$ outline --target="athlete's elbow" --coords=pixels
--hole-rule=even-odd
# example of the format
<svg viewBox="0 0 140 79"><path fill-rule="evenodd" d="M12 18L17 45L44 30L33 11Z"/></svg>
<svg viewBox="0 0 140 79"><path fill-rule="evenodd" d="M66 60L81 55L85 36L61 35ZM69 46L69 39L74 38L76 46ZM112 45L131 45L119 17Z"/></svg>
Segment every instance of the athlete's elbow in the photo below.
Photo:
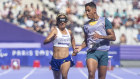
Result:
<svg viewBox="0 0 140 79"><path fill-rule="evenodd" d="M43 43L44 45L48 43L48 42L47 38L46 41L45 39Z"/></svg>
<svg viewBox="0 0 140 79"><path fill-rule="evenodd" d="M43 44L45 45L46 43L44 40Z"/></svg>
<svg viewBox="0 0 140 79"><path fill-rule="evenodd" d="M113 36L112 41L115 41L116 39L116 37L114 37Z"/></svg>

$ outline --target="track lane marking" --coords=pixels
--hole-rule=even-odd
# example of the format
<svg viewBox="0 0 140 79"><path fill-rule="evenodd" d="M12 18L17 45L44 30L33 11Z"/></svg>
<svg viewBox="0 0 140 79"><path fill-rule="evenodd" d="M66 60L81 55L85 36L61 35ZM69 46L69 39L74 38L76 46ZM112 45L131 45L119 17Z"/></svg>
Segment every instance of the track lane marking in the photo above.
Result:
<svg viewBox="0 0 140 79"><path fill-rule="evenodd" d="M26 79L31 75L34 73L37 68L33 68L29 73L22 78L22 79Z"/></svg>
<svg viewBox="0 0 140 79"><path fill-rule="evenodd" d="M84 77L86 77L88 79L88 75L81 69L79 68L77 69L81 72L80 73L84 75Z"/></svg>
<svg viewBox="0 0 140 79"><path fill-rule="evenodd" d="M107 72L107 74L117 79L125 79L121 77L109 72Z"/></svg>
<svg viewBox="0 0 140 79"><path fill-rule="evenodd" d="M4 72L0 73L0 77L1 76L10 72L12 69L10 69Z"/></svg>
<svg viewBox="0 0 140 79"><path fill-rule="evenodd" d="M126 72L134 75L138 75L138 73L133 72L125 68L121 68L122 70Z"/></svg>

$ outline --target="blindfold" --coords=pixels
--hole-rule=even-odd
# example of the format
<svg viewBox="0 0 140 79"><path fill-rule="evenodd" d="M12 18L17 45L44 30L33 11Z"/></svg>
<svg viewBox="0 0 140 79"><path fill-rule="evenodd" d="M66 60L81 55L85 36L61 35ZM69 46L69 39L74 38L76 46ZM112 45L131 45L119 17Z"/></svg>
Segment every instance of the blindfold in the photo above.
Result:
<svg viewBox="0 0 140 79"><path fill-rule="evenodd" d="M58 23L65 22L66 23L67 22L67 18L58 18L57 21Z"/></svg>

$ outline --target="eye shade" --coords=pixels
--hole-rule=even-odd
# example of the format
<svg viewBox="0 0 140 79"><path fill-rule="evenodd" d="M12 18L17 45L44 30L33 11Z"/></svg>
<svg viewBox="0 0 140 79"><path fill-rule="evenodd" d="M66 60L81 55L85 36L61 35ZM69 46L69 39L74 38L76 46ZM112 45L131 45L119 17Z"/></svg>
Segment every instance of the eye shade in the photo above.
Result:
<svg viewBox="0 0 140 79"><path fill-rule="evenodd" d="M58 18L58 22L67 22L67 19L65 18Z"/></svg>

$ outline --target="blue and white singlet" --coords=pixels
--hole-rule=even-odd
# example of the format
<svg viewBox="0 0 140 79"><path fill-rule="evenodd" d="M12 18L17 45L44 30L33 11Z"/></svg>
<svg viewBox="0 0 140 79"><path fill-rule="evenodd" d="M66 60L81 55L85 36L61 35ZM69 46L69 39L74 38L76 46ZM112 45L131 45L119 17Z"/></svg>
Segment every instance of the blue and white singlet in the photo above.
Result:
<svg viewBox="0 0 140 79"><path fill-rule="evenodd" d="M58 28L56 26L57 32L57 36L53 42L54 46L59 47L69 47L71 43L71 37L67 29L65 27L65 29L67 33L66 35L62 34Z"/></svg>

